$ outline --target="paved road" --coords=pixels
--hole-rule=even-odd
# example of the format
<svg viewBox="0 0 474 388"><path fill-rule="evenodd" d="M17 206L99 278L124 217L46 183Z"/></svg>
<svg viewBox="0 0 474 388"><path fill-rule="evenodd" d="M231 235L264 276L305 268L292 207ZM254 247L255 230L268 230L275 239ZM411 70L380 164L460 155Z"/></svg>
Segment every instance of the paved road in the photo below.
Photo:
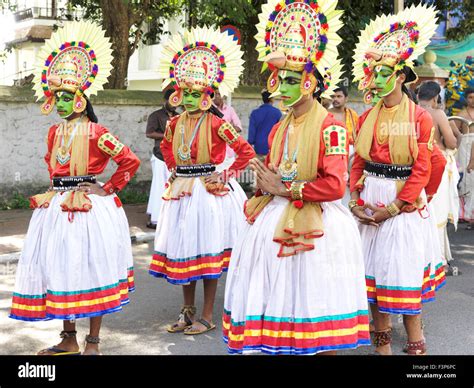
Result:
<svg viewBox="0 0 474 388"><path fill-rule="evenodd" d="M123 312L105 316L102 334L102 351L106 354L207 355L227 355L226 348L221 339L221 326L219 318L222 312L225 278L221 279L215 306L215 319L218 324L217 330L198 336L190 337L179 334L168 334L165 330L166 325L176 318L181 302L181 290L179 286L172 286L162 279L156 279L147 274L152 247L148 244L134 245L137 290L131 297L132 301L130 305L125 307ZM465 230L462 224L459 231L451 234L453 254L456 259L455 264L463 275L448 277L446 287L438 294L437 301L426 306L424 316L426 326L425 333L428 343L430 354L440 354L453 355L474 354L474 232ZM35 323L15 321L7 318L14 281L14 269L0 263L0 354L31 354L47 346L57 343L61 325L59 321L52 321ZM402 326L394 316L394 354L402 354L401 349L405 339ZM78 326L81 340L86 333L87 320L80 320ZM354 351L345 351L340 354L368 354L371 348L365 347ZM202 283L197 289L199 297L196 305L202 306Z"/></svg>

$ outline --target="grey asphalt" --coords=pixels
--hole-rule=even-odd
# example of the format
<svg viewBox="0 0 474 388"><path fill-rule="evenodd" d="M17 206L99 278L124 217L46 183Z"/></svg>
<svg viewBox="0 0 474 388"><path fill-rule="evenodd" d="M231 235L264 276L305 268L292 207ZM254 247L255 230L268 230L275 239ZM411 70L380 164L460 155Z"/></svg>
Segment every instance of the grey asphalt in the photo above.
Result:
<svg viewBox="0 0 474 388"><path fill-rule="evenodd" d="M122 312L105 316L101 335L102 339L101 349L104 354L123 355L227 355L226 347L221 338L221 324L220 319L223 304L225 277L221 278L217 295L214 315L217 329L199 336L186 336L182 334L170 334L165 331L166 326L176 318L181 304L181 287L168 284L165 280L152 277L147 272L152 250L151 243L134 245L136 292L131 295L131 302ZM474 355L474 231L465 231L465 225L461 225L456 233L450 232L453 255L456 259L454 264L462 274L448 277L447 284L437 295L437 301L424 305L425 334L430 355ZM11 294L14 286L14 266L0 263L0 354L34 354L39 350L57 343L59 339L58 335L62 325L60 321L34 322L26 322L16 321L8 318ZM393 348L394 354L401 354L402 346L406 340L403 328L396 315L393 319L394 335ZM372 351L371 346L340 352L340 354L366 355ZM82 341L87 331L88 320L78 320L79 337ZM202 306L202 281L197 288L197 307Z"/></svg>

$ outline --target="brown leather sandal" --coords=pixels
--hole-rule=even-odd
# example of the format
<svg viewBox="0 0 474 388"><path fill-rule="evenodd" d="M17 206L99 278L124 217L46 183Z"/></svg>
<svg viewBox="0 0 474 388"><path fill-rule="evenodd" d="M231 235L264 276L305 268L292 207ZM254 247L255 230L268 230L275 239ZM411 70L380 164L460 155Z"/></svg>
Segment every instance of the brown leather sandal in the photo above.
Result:
<svg viewBox="0 0 474 388"><path fill-rule="evenodd" d="M184 305L181 310L177 321L166 329L170 333L176 333L183 332L187 328L192 326L193 322L190 316L195 316L197 311L196 307L191 305Z"/></svg>
<svg viewBox="0 0 474 388"><path fill-rule="evenodd" d="M410 355L426 355L427 350L426 345L425 339L421 339L423 340L412 342L408 341L406 345L407 347L407 354Z"/></svg>

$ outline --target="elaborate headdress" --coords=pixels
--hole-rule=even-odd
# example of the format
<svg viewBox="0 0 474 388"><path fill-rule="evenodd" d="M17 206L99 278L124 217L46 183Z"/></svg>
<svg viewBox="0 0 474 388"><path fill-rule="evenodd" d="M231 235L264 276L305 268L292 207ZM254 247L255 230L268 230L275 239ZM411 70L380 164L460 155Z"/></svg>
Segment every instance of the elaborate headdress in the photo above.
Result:
<svg viewBox="0 0 474 388"><path fill-rule="evenodd" d="M382 15L371 21L361 33L355 50L353 66L353 73L354 81L359 83L359 90L369 90L374 88L374 67L381 65L386 65L397 71L407 66L412 70L407 78L408 82L416 81L417 77L413 69L413 61L424 52L437 27L436 9L432 6L421 4L417 6L412 6L394 15Z"/></svg>
<svg viewBox="0 0 474 388"><path fill-rule="evenodd" d="M163 47L160 65L158 70L159 78L164 79L162 90L171 85L175 91L170 97L169 103L174 106L182 104L183 89L188 88L203 92L199 106L203 111L211 108L211 95L217 90L223 95L228 95L237 87L243 68L242 52L239 45L234 41L230 35L217 29L204 27L184 31L184 35L178 34L173 35Z"/></svg>
<svg viewBox="0 0 474 388"><path fill-rule="evenodd" d="M82 112L86 107L86 102L83 96L95 94L102 89L111 72L112 52L110 40L106 38L103 30L95 23L80 21L82 22L68 22L61 28L52 34L51 38L46 41L38 56L33 83L38 101L43 95L46 99L41 108L44 114L49 114L55 106L55 91L66 91L75 94L73 107L75 112Z"/></svg>
<svg viewBox="0 0 474 388"><path fill-rule="evenodd" d="M311 94L315 91L318 83L314 75L316 69L323 78L323 89L334 88L337 84L341 75L341 66L338 58L337 45L342 41L336 32L343 26L340 17L344 11L336 10L337 0L269 0L262 8L257 27L257 49L259 53L259 60L264 61L263 71L268 66L272 72L267 83L267 87L270 92L274 92L279 88L278 75L278 70L282 69L303 72L301 90L304 95Z"/></svg>

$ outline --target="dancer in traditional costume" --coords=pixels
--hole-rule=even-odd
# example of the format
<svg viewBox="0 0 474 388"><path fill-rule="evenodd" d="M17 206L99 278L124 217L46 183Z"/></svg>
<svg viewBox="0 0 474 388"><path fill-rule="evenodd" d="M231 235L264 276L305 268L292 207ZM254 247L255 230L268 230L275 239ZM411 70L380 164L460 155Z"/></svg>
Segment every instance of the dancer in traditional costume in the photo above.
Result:
<svg viewBox="0 0 474 388"><path fill-rule="evenodd" d="M196 28L173 36L164 48L159 71L162 78L166 78L163 88L171 84L175 91L169 98L172 105L184 105L185 112L169 121L161 147L165 162L172 173L169 186L163 196L164 202L158 223L155 241L155 251L149 271L154 277L164 277L169 283L183 285L184 305L177 321L167 329L171 333L200 334L215 328L212 318L213 308L218 279L228 267L231 253L239 227L244 219L242 210L244 199L229 179L238 175L255 155L253 149L237 132L231 125L212 113L211 98L216 90L227 96L237 85L243 62L240 47L229 35L210 28ZM204 305L200 320L196 315L196 308L194 304L196 283L199 279L204 281ZM232 164L224 170L218 172L218 166L225 161L227 144L237 154Z"/></svg>
<svg viewBox="0 0 474 388"><path fill-rule="evenodd" d="M433 300L436 288L442 286L444 268L432 269L435 251L429 248L433 238L426 203L425 187L430 181L434 131L431 116L409 99L405 84L417 80L413 68L413 60L423 52L436 28L436 9L423 5L410 7L398 14L378 17L368 25L361 35L355 51L354 64L354 80L359 81L359 88L364 90L375 84L380 101L360 117L355 145L356 154L350 178L352 199L349 205L354 215L359 219L365 259L367 290L375 325L374 342L377 354L391 354L391 341L390 314L403 314L405 327L408 335L407 350L409 354L423 354L427 351L421 325L422 302Z"/></svg>
<svg viewBox="0 0 474 388"><path fill-rule="evenodd" d="M456 163L455 155L457 151L457 139L443 110L437 108L437 100L442 89L436 81L424 81L418 88L418 95L419 105L428 111L432 117L435 129L434 141L441 150L447 162L445 168L440 185L430 204L436 215L436 222L443 259L445 265L453 259L448 238L447 227L448 222L452 223L456 230L459 216L459 195L457 185L459 181L460 177Z"/></svg>
<svg viewBox="0 0 474 388"><path fill-rule="evenodd" d="M39 53L37 72L34 81L36 96L46 98L41 111L47 115L55 108L63 121L50 127L47 137L47 152L45 158L51 181L50 189L45 193L31 197L31 206L34 210L19 263L10 317L24 321L63 320L64 329L61 333L62 342L38 353L42 355L80 354L76 338L75 319L90 318L90 331L86 338L85 354L99 354L99 332L103 315L119 311L129 302L128 292L133 290L133 264L128 221L116 192L124 188L139 167L140 162L131 150L98 123L91 104L86 96L97 92L107 80L111 69L111 44L98 25L86 22L70 22L53 34ZM105 184L96 183L96 176L104 171L110 159L119 165L117 170Z"/></svg>
<svg viewBox="0 0 474 388"><path fill-rule="evenodd" d="M459 187L460 203L460 218L468 223L467 229L471 230L474 229L474 176L472 159L474 158L472 151L474 144L474 89L467 88L464 93L467 105L458 115L468 121L461 126L462 136L457 157L460 167L459 172L463 174Z"/></svg>
<svg viewBox="0 0 474 388"><path fill-rule="evenodd" d="M262 352L272 354L303 354L332 353L340 349L350 349L369 344L368 315L361 244L357 226L346 207L341 204L347 178L348 137L346 129L315 99L324 91L330 96L339 79L340 69L336 46L341 40L336 33L341 26L342 11L336 10L337 2L333 0L317 1L312 0L283 2L272 0L262 7L257 37L259 56L272 71L267 86L274 95L279 94L289 110L287 116L273 127L269 137L270 152L263 164L256 158L250 163L257 175L258 192L246 203L245 214L247 219L232 254L226 287L223 322L223 334L230 353Z"/></svg>

